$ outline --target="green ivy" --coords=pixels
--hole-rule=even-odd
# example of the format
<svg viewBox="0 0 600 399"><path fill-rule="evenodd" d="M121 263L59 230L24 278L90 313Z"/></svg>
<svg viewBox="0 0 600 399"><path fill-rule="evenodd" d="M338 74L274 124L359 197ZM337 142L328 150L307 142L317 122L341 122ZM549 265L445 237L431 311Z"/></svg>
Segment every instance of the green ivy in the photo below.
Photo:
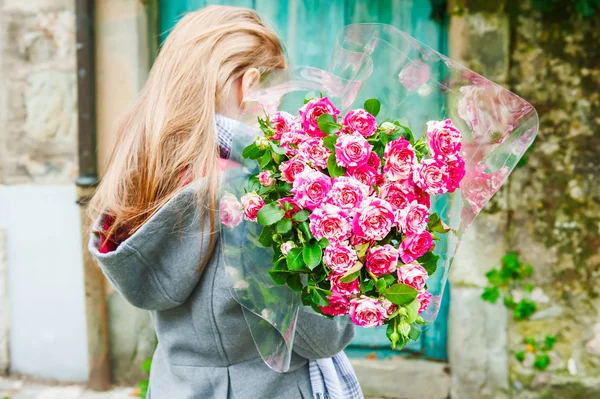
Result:
<svg viewBox="0 0 600 399"><path fill-rule="evenodd" d="M527 337L524 339L525 349L516 353L515 354L515 358L522 363L526 358L526 352L534 354L534 358L533 367L538 370L545 370L550 365L551 361L548 351L552 350L557 340L556 336L546 335L543 342L538 342L534 337Z"/></svg>
<svg viewBox="0 0 600 399"><path fill-rule="evenodd" d="M148 390L149 382L148 378L145 378L136 384L137 392L136 390L136 395L141 398L146 398ZM152 359L145 359L141 366L141 370L146 374L149 375L152 363Z"/></svg>

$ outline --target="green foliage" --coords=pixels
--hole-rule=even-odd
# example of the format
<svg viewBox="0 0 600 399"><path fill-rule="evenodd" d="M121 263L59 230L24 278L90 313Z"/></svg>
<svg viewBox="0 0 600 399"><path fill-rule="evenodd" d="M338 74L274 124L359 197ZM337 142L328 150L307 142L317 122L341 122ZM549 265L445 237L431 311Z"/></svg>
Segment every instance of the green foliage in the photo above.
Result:
<svg viewBox="0 0 600 399"><path fill-rule="evenodd" d="M337 164L335 154L331 154L328 159L327 164L328 171L330 176L334 178L337 177L343 176L345 173L345 168L342 167Z"/></svg>
<svg viewBox="0 0 600 399"><path fill-rule="evenodd" d="M147 378L140 381L136 384L137 391L135 393L137 397L143 398L147 397L148 388L149 384L149 380ZM150 373L152 363L152 359L147 359L142 362L141 369L146 375Z"/></svg>
<svg viewBox="0 0 600 399"><path fill-rule="evenodd" d="M277 202L273 202L262 207L259 211L257 215L257 220L261 225L265 226L269 226L276 223L282 219L285 214L285 212Z"/></svg>
<svg viewBox="0 0 600 399"><path fill-rule="evenodd" d="M321 263L322 255L322 249L319 244L315 241L310 241L312 242L306 244L303 249L303 259L308 268L312 270L316 267Z"/></svg>
<svg viewBox="0 0 600 399"><path fill-rule="evenodd" d="M335 119L332 115L328 114L322 114L317 118L317 122L320 130L324 133L328 135L334 134L340 130L341 126L336 123Z"/></svg>
<svg viewBox="0 0 600 399"><path fill-rule="evenodd" d="M391 286L387 289L385 296L389 301L397 305L405 305L410 303L416 298L417 294L417 290L409 285L399 283Z"/></svg>
<svg viewBox="0 0 600 399"><path fill-rule="evenodd" d="M381 106L380 102L379 100L375 98L371 98L371 99L366 100L364 104L364 109L368 112L375 117L377 116L380 110Z"/></svg>

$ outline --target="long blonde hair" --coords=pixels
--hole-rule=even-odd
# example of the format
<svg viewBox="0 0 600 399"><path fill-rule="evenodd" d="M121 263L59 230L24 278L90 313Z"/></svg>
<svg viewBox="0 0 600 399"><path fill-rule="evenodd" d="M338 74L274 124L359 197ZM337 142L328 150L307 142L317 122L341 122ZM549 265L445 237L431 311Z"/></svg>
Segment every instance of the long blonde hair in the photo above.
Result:
<svg viewBox="0 0 600 399"><path fill-rule="evenodd" d="M103 214L110 215L114 221L106 233L106 239L117 241L134 233L181 189L181 175L190 173L192 178L206 177L207 182L199 196L199 202L210 209L211 229L214 229L218 182L218 142L214 126L214 114L222 109L237 80L250 68L272 69L285 67L286 63L281 44L275 32L268 28L253 10L226 6L211 6L184 16L170 33L159 53L144 88L132 109L123 116L118 125L117 138L107 171L90 203L89 216L94 219Z"/></svg>

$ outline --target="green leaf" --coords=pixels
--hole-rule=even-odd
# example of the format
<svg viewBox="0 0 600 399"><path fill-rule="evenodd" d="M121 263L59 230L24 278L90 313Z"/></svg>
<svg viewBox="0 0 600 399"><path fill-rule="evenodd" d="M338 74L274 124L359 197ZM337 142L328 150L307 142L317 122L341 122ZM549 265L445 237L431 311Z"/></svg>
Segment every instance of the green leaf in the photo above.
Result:
<svg viewBox="0 0 600 399"><path fill-rule="evenodd" d="M312 91L306 93L304 100L304 104L308 103L316 97L316 93Z"/></svg>
<svg viewBox="0 0 600 399"><path fill-rule="evenodd" d="M281 155L285 155L287 152L287 150L279 146L272 142L270 143L271 147L275 153Z"/></svg>
<svg viewBox="0 0 600 399"><path fill-rule="evenodd" d="M276 227L276 231L281 234L284 234L289 232L292 228L292 221L289 219L282 219L277 223Z"/></svg>
<svg viewBox="0 0 600 399"><path fill-rule="evenodd" d="M329 114L322 114L317 118L317 122L320 130L325 134L328 135L338 132L340 129L340 125L337 124L334 117Z"/></svg>
<svg viewBox="0 0 600 399"><path fill-rule="evenodd" d="M505 295L503 299L503 303L505 307L510 309L514 309L516 305L512 296L510 295Z"/></svg>
<svg viewBox="0 0 600 399"><path fill-rule="evenodd" d="M452 230L445 224L441 218L437 217L437 214L433 214L435 215L430 216L430 221L429 219L428 226L429 230L442 234L444 234Z"/></svg>
<svg viewBox="0 0 600 399"><path fill-rule="evenodd" d="M287 284L293 291L298 292L302 291L303 287L299 274L291 274L287 279Z"/></svg>
<svg viewBox="0 0 600 399"><path fill-rule="evenodd" d="M338 138L338 136L334 134L335 135L329 135L324 138L323 141L324 146L328 149L333 152L335 152L335 146L337 142Z"/></svg>
<svg viewBox="0 0 600 399"><path fill-rule="evenodd" d="M312 236L309 225L307 221L303 221L298 227L302 233L303 233L307 240L309 240L313 237Z"/></svg>
<svg viewBox="0 0 600 399"><path fill-rule="evenodd" d="M544 370L549 366L550 362L550 358L548 354L544 352L536 355L535 358L533 365L536 369L540 370Z"/></svg>
<svg viewBox="0 0 600 399"><path fill-rule="evenodd" d="M348 274L348 273L341 277L340 280L343 283L349 283L357 279L360 275L360 270L353 272Z"/></svg>
<svg viewBox="0 0 600 399"><path fill-rule="evenodd" d="M414 341L417 341L421 333L421 332L417 325L413 324L411 325L411 329L408 335L409 338Z"/></svg>
<svg viewBox="0 0 600 399"><path fill-rule="evenodd" d="M336 158L335 154L331 154L327 162L327 166L329 174L332 178L343 176L345 173L345 168L336 164Z"/></svg>
<svg viewBox="0 0 600 399"><path fill-rule="evenodd" d="M386 274L384 274L379 276L379 279L383 279L385 282L387 287L391 285L396 281L396 277L392 276L394 275Z"/></svg>
<svg viewBox="0 0 600 399"><path fill-rule="evenodd" d="M149 358L144 360L141 366L141 370L146 373L149 373L151 369L152 361L153 360Z"/></svg>
<svg viewBox="0 0 600 399"><path fill-rule="evenodd" d="M314 303L319 306L323 307L324 306L328 306L329 304L329 300L328 300L326 295L323 291L313 288L311 291L311 298L313 302Z"/></svg>
<svg viewBox="0 0 600 399"><path fill-rule="evenodd" d="M273 233L271 228L265 226L262 231L260 236L259 236L258 240L261 245L265 247L271 247L273 243L272 234Z"/></svg>
<svg viewBox="0 0 600 399"><path fill-rule="evenodd" d="M514 316L517 320L521 320L529 318L535 312L537 308L536 303L530 300L526 299L522 299L514 308Z"/></svg>
<svg viewBox="0 0 600 399"><path fill-rule="evenodd" d="M434 254L434 253L430 251L428 252L427 252L417 260L421 263L422 267L426 270L429 276L431 276L436 272L437 268L437 263L440 258L440 256Z"/></svg>
<svg viewBox="0 0 600 399"><path fill-rule="evenodd" d="M489 286L487 287L486 287L481 295L481 298L485 301L492 303L496 303L500 295L500 294L499 290L497 286Z"/></svg>
<svg viewBox="0 0 600 399"><path fill-rule="evenodd" d="M410 324L411 324L415 321L418 316L418 312L420 308L420 303L421 302L416 299L409 304L405 307L407 312L407 319L406 321Z"/></svg>
<svg viewBox="0 0 600 399"><path fill-rule="evenodd" d="M307 210L301 210L297 212L291 217L296 221L301 222L302 222L306 221L308 218L310 214L311 213Z"/></svg>
<svg viewBox="0 0 600 399"><path fill-rule="evenodd" d="M257 215L257 220L261 225L265 226L269 226L277 222L282 219L285 214L285 212L276 201L267 205L263 206L259 211Z"/></svg>
<svg viewBox="0 0 600 399"><path fill-rule="evenodd" d="M367 243L363 244L362 244L355 246L355 249L359 258L363 258L366 254L367 248L368 250L369 244Z"/></svg>
<svg viewBox="0 0 600 399"><path fill-rule="evenodd" d="M329 240L326 238L324 237L318 241L320 247L324 249L328 246L329 246Z"/></svg>
<svg viewBox="0 0 600 399"><path fill-rule="evenodd" d="M535 338L533 337L525 337L523 342L528 345L530 345L534 347L534 349L536 345Z"/></svg>
<svg viewBox="0 0 600 399"><path fill-rule="evenodd" d="M545 341L544 344L546 349L548 350L552 350L557 340L557 338L558 337L549 335L545 337Z"/></svg>
<svg viewBox="0 0 600 399"><path fill-rule="evenodd" d="M313 241L304 246L303 253L303 259L308 268L312 270L316 267L321 263L322 255L322 250L318 243Z"/></svg>
<svg viewBox="0 0 600 399"><path fill-rule="evenodd" d="M261 153L261 150L253 143L252 143L245 148L242 153L242 157L246 159L255 159L259 157Z"/></svg>
<svg viewBox="0 0 600 399"><path fill-rule="evenodd" d="M293 205L288 201L282 201L284 211L289 211L293 209Z"/></svg>
<svg viewBox="0 0 600 399"><path fill-rule="evenodd" d="M387 289L386 281L383 279L378 279L375 283L377 290L382 295L386 293L386 287Z"/></svg>
<svg viewBox="0 0 600 399"><path fill-rule="evenodd" d="M273 268L268 271L268 273L276 285L284 285L286 282L289 276L289 272L276 269L275 265Z"/></svg>
<svg viewBox="0 0 600 399"><path fill-rule="evenodd" d="M365 280L361 279L359 283L360 283L360 289L362 293L366 293L374 288L374 284L372 280L369 279Z"/></svg>
<svg viewBox="0 0 600 399"><path fill-rule="evenodd" d="M519 362L523 362L525 359L526 355L524 351L520 351L515 353L515 357Z"/></svg>
<svg viewBox="0 0 600 399"><path fill-rule="evenodd" d="M409 285L403 284L394 284L388 288L386 293L384 296L390 301L395 304L400 306L407 304L411 302L416 298L417 294L417 290Z"/></svg>
<svg viewBox="0 0 600 399"><path fill-rule="evenodd" d="M259 162L259 166L263 169L270 163L271 159L271 152L269 151L265 151Z"/></svg>
<svg viewBox="0 0 600 399"><path fill-rule="evenodd" d="M379 100L375 98L371 98L371 99L366 100L364 104L364 109L368 112L375 117L377 116L380 110L381 106L380 102Z"/></svg>
<svg viewBox="0 0 600 399"><path fill-rule="evenodd" d="M287 259L288 269L293 271L300 270L304 265L304 263L302 253L302 248L292 248L288 253L286 257Z"/></svg>

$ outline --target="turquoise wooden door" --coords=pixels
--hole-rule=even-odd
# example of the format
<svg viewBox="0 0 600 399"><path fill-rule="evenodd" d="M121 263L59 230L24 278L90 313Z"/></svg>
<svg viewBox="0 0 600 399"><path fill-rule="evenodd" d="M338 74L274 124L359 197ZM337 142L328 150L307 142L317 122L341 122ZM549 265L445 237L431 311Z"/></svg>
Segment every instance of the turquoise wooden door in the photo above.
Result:
<svg viewBox="0 0 600 399"><path fill-rule="evenodd" d="M180 17L187 12L196 10L207 5L222 4L253 8L276 30L286 46L287 55L292 65L308 65L321 68L327 68L330 53L335 41L337 31L345 25L352 23L378 22L392 25L408 33L420 41L445 54L447 38L445 25L431 19L433 12L431 4L437 4L438 0L287 0L160 0L160 27L162 40ZM413 355L447 361L447 320L449 297L449 289L446 289L438 318L435 324L423 333L418 341L410 344L403 352L408 355ZM384 331L377 329L357 329L356 338L346 351L350 357L376 357L381 358L399 354L391 351Z"/></svg>

